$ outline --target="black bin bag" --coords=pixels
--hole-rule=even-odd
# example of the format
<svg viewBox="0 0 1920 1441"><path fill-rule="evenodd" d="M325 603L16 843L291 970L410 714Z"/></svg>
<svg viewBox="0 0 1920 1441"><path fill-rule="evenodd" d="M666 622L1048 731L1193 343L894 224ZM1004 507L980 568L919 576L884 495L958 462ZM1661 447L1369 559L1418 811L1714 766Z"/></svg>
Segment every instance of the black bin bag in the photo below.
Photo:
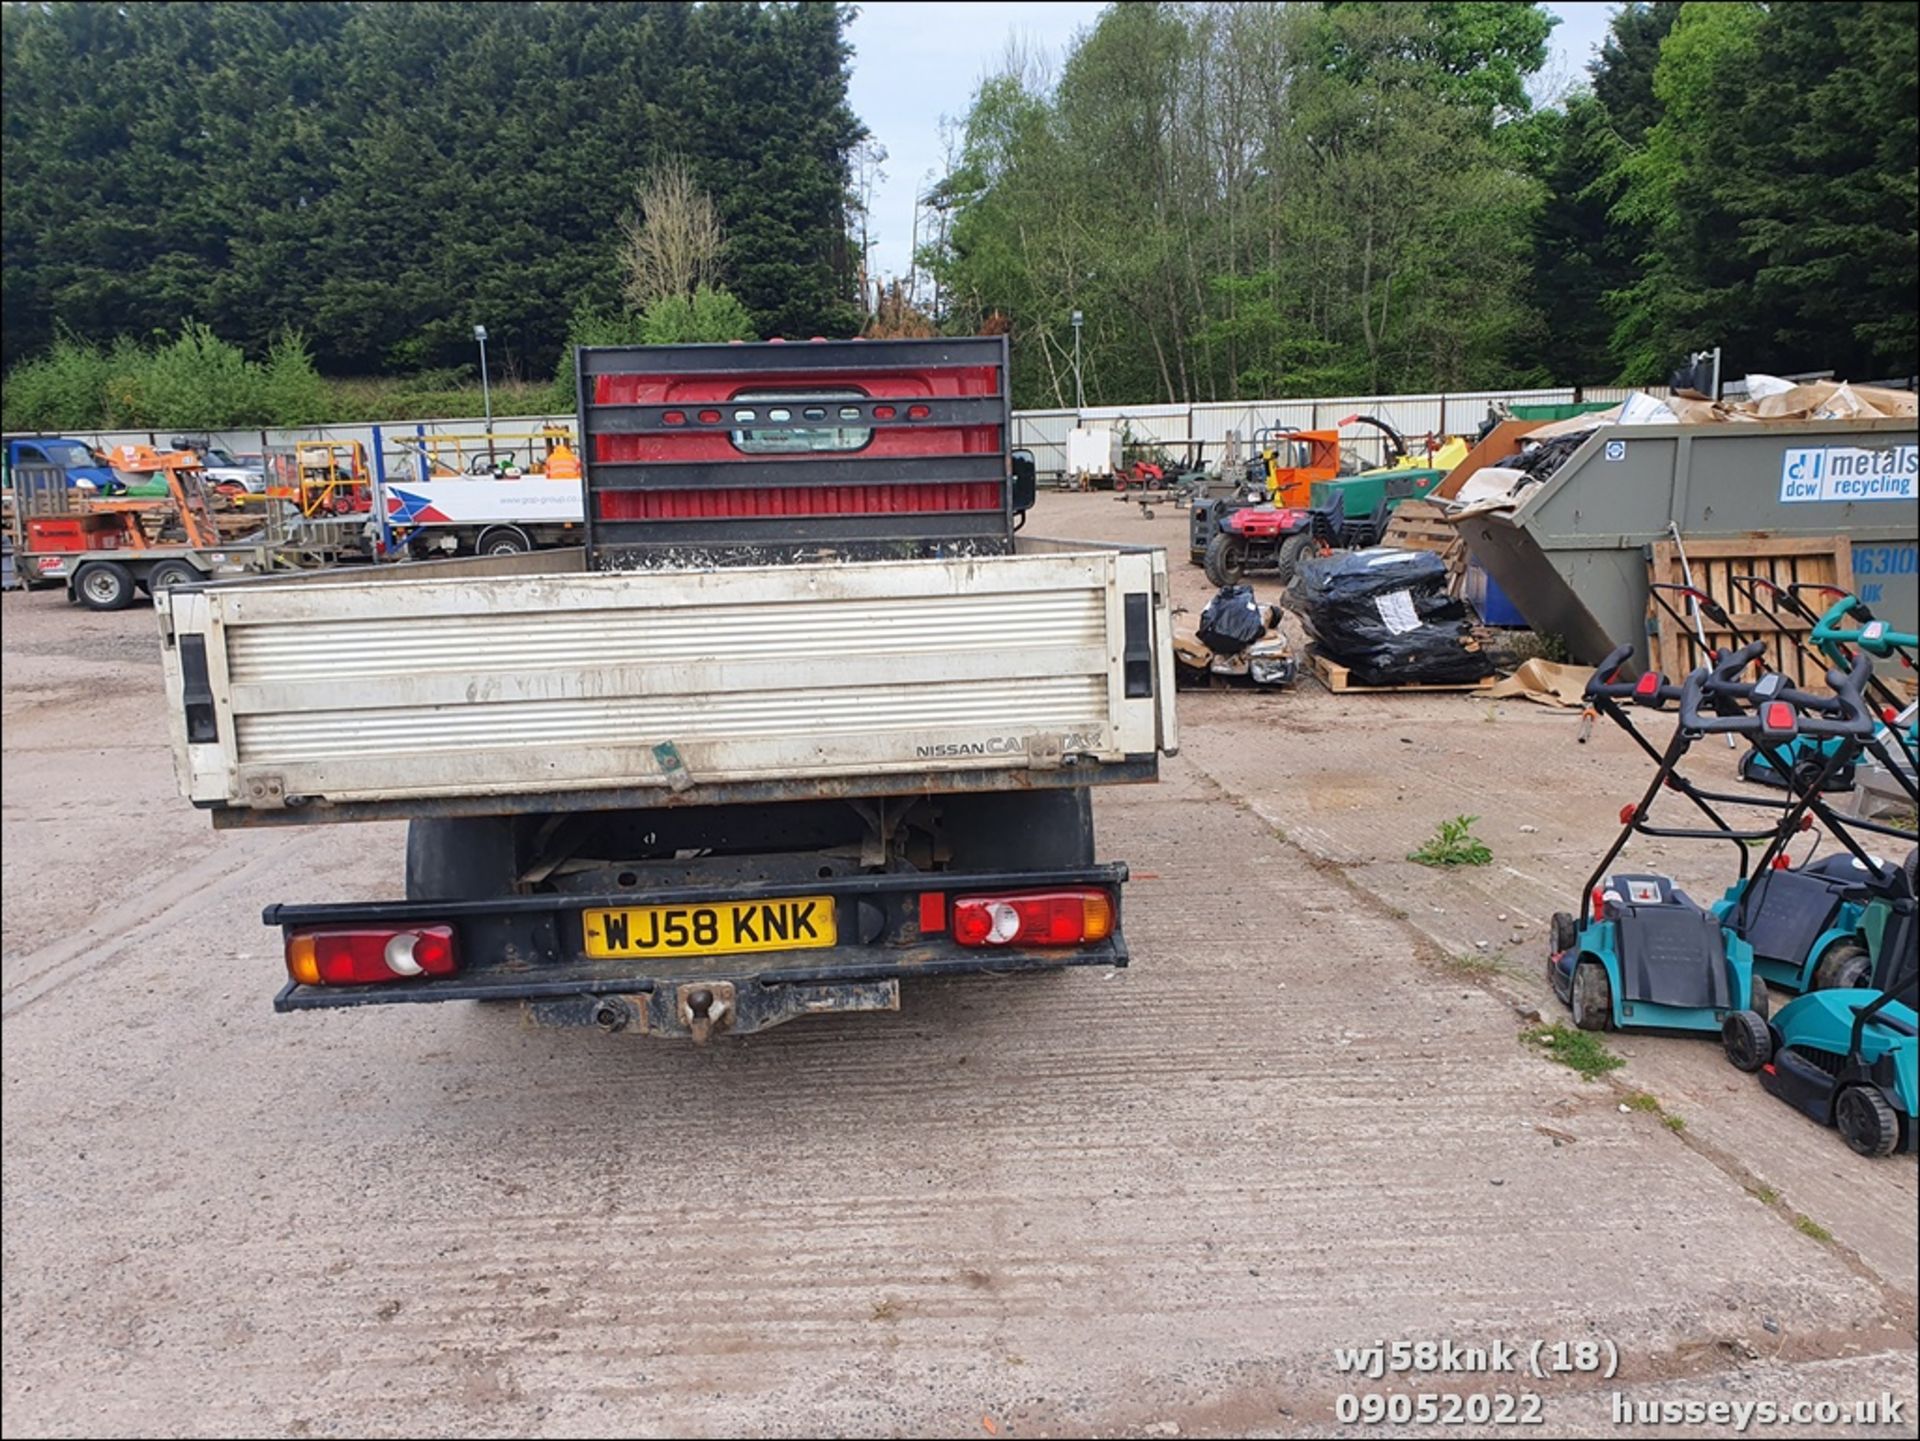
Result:
<svg viewBox="0 0 1920 1441"><path fill-rule="evenodd" d="M1361 685L1472 683L1493 673L1493 665L1473 641L1470 612L1463 603L1446 595L1447 569L1440 556L1426 551L1377 548L1304 562L1287 596L1288 606L1298 612L1322 655L1350 669L1352 681Z"/></svg>
<svg viewBox="0 0 1920 1441"><path fill-rule="evenodd" d="M1199 640L1217 655L1233 655L1245 649L1265 633L1266 612L1258 604L1249 585L1222 587L1204 609L1197 630Z"/></svg>

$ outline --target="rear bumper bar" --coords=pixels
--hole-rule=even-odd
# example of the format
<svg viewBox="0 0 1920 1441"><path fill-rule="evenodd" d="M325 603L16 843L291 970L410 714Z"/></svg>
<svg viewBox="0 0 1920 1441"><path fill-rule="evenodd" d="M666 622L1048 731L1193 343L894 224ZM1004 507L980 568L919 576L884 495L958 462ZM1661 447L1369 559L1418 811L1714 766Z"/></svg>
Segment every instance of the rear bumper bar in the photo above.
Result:
<svg viewBox="0 0 1920 1441"><path fill-rule="evenodd" d="M540 1020L703 1037L708 1028L743 1033L820 1011L894 1008L899 980L916 976L1017 973L1074 966L1125 966L1130 958L1121 927L1121 895L1128 868L1119 863L1045 872L894 874L761 884L735 883L604 894L546 894L475 901L272 905L263 914L264 923L282 928L350 924L450 925L455 931L462 969L455 975L356 986L305 986L290 981L274 999L276 1011L464 1000L526 1001ZM818 949L662 959L599 960L586 955L581 916L589 908L643 905L689 905L824 894L834 901L838 944ZM920 929L920 896L930 891L953 895L1055 886L1102 886L1112 893L1115 911L1113 933L1103 942L1072 949L969 948ZM706 1026L716 999L723 1004L724 1026Z"/></svg>

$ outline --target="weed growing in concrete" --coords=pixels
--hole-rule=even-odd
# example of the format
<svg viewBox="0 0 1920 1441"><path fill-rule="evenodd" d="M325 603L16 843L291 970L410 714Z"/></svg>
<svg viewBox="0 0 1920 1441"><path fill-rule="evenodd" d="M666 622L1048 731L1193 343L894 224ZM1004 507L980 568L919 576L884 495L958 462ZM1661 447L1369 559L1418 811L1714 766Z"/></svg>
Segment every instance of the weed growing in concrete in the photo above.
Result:
<svg viewBox="0 0 1920 1441"><path fill-rule="evenodd" d="M1779 1199L1778 1190L1763 1184L1749 1188L1750 1193L1764 1205L1771 1206L1777 1203Z"/></svg>
<svg viewBox="0 0 1920 1441"><path fill-rule="evenodd" d="M1656 1097L1642 1091L1636 1091L1627 1096L1624 1103L1631 1110L1650 1113L1659 1113L1662 1108Z"/></svg>
<svg viewBox="0 0 1920 1441"><path fill-rule="evenodd" d="M1668 1113L1663 1115L1663 1124L1671 1131L1678 1133L1684 1130L1686 1123L1684 1118L1676 1114Z"/></svg>
<svg viewBox="0 0 1920 1441"><path fill-rule="evenodd" d="M1624 1065L1624 1060L1611 1052L1597 1035L1557 1023L1532 1028L1523 1033L1523 1039L1540 1048L1552 1059L1574 1070L1585 1079L1595 1079Z"/></svg>
<svg viewBox="0 0 1920 1441"><path fill-rule="evenodd" d="M1484 956L1476 954L1459 954L1445 957L1445 964L1452 970L1468 976L1483 976L1491 974L1499 969L1499 958L1495 956Z"/></svg>
<svg viewBox="0 0 1920 1441"><path fill-rule="evenodd" d="M1834 1238L1828 1229L1804 1214L1797 1214L1794 1221L1795 1228L1809 1237L1824 1244L1831 1244Z"/></svg>
<svg viewBox="0 0 1920 1441"><path fill-rule="evenodd" d="M1412 861L1432 867L1481 866L1489 864L1493 858L1490 849L1470 832L1478 816L1461 815L1442 822L1434 836L1408 857Z"/></svg>

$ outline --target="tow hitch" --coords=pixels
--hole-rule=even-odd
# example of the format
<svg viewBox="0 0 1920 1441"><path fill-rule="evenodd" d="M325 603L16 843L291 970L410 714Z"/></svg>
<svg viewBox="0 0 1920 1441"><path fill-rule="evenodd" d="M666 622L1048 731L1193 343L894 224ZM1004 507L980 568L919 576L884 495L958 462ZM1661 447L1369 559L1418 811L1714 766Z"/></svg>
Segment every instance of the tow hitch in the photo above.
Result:
<svg viewBox="0 0 1920 1441"><path fill-rule="evenodd" d="M804 1015L844 1012L899 1010L899 981L887 980L763 985L755 981L700 980L638 993L534 999L525 1003L535 1023L553 1026L594 1025L607 1032L666 1037L686 1036L699 1045L722 1033L745 1034L766 1029Z"/></svg>

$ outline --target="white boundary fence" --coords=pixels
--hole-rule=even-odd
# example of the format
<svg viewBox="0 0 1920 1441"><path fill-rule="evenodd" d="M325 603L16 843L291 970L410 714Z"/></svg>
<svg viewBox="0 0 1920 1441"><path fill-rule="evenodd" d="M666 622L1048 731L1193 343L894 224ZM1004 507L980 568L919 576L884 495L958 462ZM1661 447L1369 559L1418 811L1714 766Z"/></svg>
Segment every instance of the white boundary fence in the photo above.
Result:
<svg viewBox="0 0 1920 1441"><path fill-rule="evenodd" d="M1369 414L1388 423L1413 442L1427 435L1472 434L1481 426L1495 401L1510 404L1560 404L1584 401L1615 403L1634 392L1632 387L1567 387L1532 390L1501 390L1458 393L1085 408L1076 414L1072 409L1016 412L1014 444L1033 451L1041 474L1056 474L1065 471L1067 434L1077 423L1124 428L1136 442L1166 448L1177 462L1193 447L1199 447L1197 459L1217 460L1229 431L1238 432L1244 447L1259 429L1286 426L1309 430L1332 428L1348 415ZM1373 462L1384 459L1385 437L1370 427L1355 430L1345 442Z"/></svg>
<svg viewBox="0 0 1920 1441"><path fill-rule="evenodd" d="M1559 387L1550 389L1165 405L1090 407L1077 413L1071 409L1015 412L1013 444L1033 451L1041 474L1064 472L1067 434L1078 423L1124 428L1136 442L1165 447L1179 460L1196 444L1201 459L1218 459L1228 431L1237 431L1244 444L1266 427L1329 428L1351 414L1370 414L1387 422L1413 441L1430 434L1470 434L1479 428L1493 402L1547 404L1625 399L1632 387ZM402 440L419 435L480 435L485 429L484 419L473 417L288 428L192 432L233 453L255 452L300 441L358 441L372 451L377 428L389 468L398 469L406 462ZM528 441L546 427L574 428L575 416L569 414L494 418L493 433L502 445ZM149 444L164 448L185 429L167 430L62 432L103 449L122 444ZM1361 428L1347 439L1363 456L1377 460L1383 455L1384 438L1370 428Z"/></svg>

